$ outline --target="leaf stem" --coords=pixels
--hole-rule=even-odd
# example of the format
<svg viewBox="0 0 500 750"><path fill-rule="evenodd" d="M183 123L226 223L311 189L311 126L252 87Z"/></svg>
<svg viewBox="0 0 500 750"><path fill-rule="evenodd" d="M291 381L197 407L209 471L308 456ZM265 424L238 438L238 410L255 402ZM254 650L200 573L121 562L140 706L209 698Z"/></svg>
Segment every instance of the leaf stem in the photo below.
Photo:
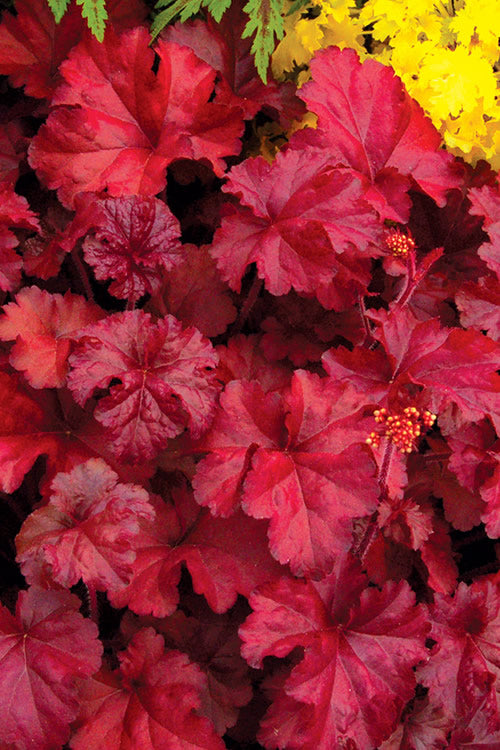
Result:
<svg viewBox="0 0 500 750"><path fill-rule="evenodd" d="M87 584L83 583L87 595L86 598L86 603L89 613L89 617L98 627L99 623L99 608L97 598L97 593L95 587L91 584Z"/></svg>
<svg viewBox="0 0 500 750"><path fill-rule="evenodd" d="M231 336L233 336L240 332L249 315L249 314L255 303L261 291L264 282L256 274L246 298L241 308L237 319L233 325L230 332Z"/></svg>
<svg viewBox="0 0 500 750"><path fill-rule="evenodd" d="M78 248L75 247L71 252L71 256L77 271L86 295L88 300L93 302L95 301L87 271L79 256L78 252Z"/></svg>

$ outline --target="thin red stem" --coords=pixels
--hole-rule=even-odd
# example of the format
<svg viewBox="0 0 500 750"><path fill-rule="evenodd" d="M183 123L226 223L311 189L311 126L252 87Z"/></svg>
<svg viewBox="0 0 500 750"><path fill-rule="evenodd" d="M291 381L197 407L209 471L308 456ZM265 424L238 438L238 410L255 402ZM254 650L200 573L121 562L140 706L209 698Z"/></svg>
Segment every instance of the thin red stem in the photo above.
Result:
<svg viewBox="0 0 500 750"><path fill-rule="evenodd" d="M231 335L233 336L240 332L249 315L249 314L255 303L261 291L264 282L256 275L250 288L246 298L241 308L237 319L231 329Z"/></svg>
<svg viewBox="0 0 500 750"><path fill-rule="evenodd" d="M91 286L87 271L79 256L78 252L78 248L74 248L71 254L75 267L77 271L86 295L88 300L94 301L94 297Z"/></svg>

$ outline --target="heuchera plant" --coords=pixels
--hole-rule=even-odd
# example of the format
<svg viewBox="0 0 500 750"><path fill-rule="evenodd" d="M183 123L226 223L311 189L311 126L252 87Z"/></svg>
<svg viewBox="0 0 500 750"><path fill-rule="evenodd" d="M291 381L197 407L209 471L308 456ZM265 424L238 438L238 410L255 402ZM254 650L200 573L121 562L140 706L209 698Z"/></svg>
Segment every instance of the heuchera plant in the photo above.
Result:
<svg viewBox="0 0 500 750"><path fill-rule="evenodd" d="M57 26L44 0L18 0L17 15L5 12L0 28L1 113L0 138L0 461L2 562L0 621L0 749L144 750L250 748L305 750L493 750L500 747L500 496L500 306L500 191L498 176L483 162L469 166L444 151L438 133L389 67L333 46L316 53L307 84L261 82L247 40L241 40L241 10L235 2L221 22L198 20L164 30L152 47L141 1L107 3L109 17L102 44L86 30L75 2ZM282 135L275 159L259 140L263 128Z"/></svg>

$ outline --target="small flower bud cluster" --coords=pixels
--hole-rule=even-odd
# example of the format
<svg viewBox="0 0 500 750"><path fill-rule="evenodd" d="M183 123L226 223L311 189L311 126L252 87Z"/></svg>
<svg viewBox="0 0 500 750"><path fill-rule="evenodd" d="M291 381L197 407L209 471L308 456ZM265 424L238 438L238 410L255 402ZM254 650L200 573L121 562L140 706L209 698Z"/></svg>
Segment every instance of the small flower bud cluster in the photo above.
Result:
<svg viewBox="0 0 500 750"><path fill-rule="evenodd" d="M388 249L395 258L406 258L409 252L413 251L415 248L415 242L411 235L405 235L399 229L391 230L389 234L386 235L385 241Z"/></svg>
<svg viewBox="0 0 500 750"><path fill-rule="evenodd" d="M375 448L379 446L381 437L385 437L391 441L401 453L410 454L416 447L416 443L422 432L432 427L436 419L436 415L427 410L421 411L413 406L409 406L399 413L391 414L384 408L374 410L375 422L384 425L382 434L372 431L365 442Z"/></svg>

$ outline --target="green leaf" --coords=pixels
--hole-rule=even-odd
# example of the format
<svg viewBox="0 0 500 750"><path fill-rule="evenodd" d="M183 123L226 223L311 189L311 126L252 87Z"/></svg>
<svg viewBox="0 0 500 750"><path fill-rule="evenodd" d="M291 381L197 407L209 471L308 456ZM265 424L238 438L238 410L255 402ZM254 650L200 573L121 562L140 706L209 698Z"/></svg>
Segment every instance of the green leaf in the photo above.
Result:
<svg viewBox="0 0 500 750"><path fill-rule="evenodd" d="M286 14L286 16L290 16L291 15L302 8L309 5L310 4L310 0L295 0L289 9Z"/></svg>
<svg viewBox="0 0 500 750"><path fill-rule="evenodd" d="M155 7L157 9L163 8L154 19L151 25L151 34L153 41L158 35L179 13L180 17L183 22L200 11L202 0L173 0L158 0Z"/></svg>
<svg viewBox="0 0 500 750"><path fill-rule="evenodd" d="M283 19L281 15L281 3L276 0L249 0L242 10L249 15L249 20L245 27L242 38L250 37L255 31L255 36L251 50L254 55L257 70L263 82L267 83L267 73L270 57L275 48L275 34L278 40L284 36Z"/></svg>
<svg viewBox="0 0 500 750"><path fill-rule="evenodd" d="M56 23L60 22L66 11L70 0L47 0L49 6L54 16Z"/></svg>
<svg viewBox="0 0 500 750"><path fill-rule="evenodd" d="M219 23L225 11L229 8L231 4L231 0L204 0L204 4L217 23Z"/></svg>
<svg viewBox="0 0 500 750"><path fill-rule="evenodd" d="M88 26L96 38L101 42L103 41L105 28L105 23L108 16L105 6L105 0L77 0L77 4L82 6L82 15L87 21Z"/></svg>

